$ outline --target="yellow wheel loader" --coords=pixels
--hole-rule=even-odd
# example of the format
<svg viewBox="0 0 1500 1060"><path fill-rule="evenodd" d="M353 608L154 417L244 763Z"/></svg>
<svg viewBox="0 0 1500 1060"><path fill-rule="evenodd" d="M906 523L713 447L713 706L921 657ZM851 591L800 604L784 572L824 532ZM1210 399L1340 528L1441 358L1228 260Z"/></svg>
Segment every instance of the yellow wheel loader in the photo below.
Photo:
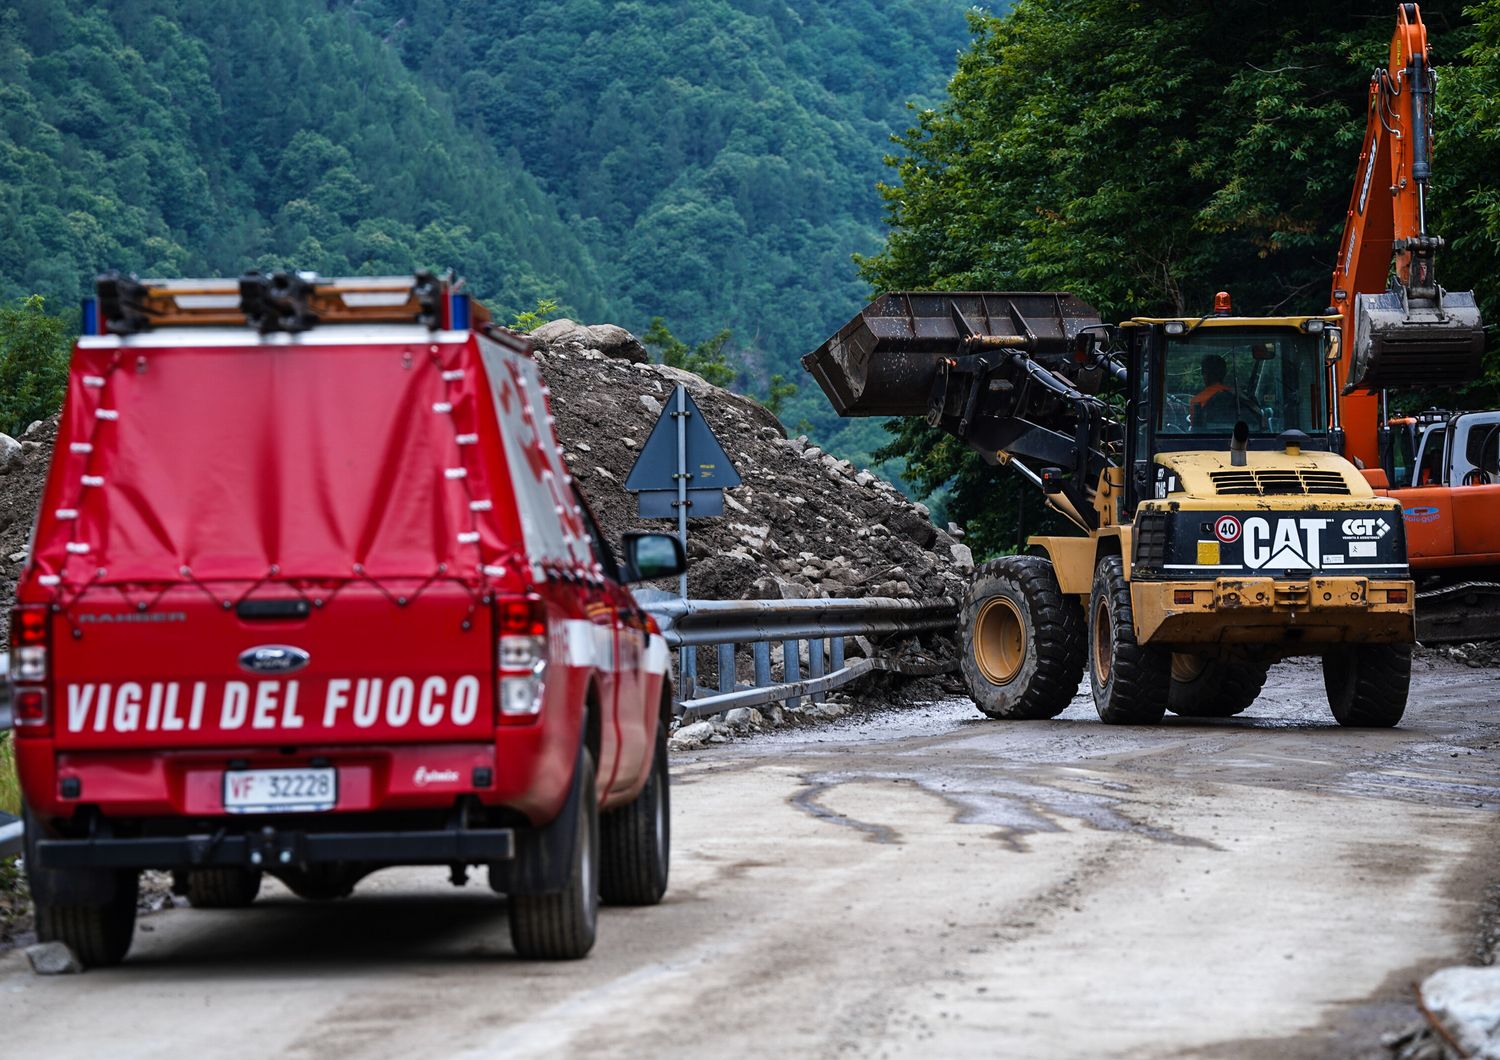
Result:
<svg viewBox="0 0 1500 1060"><path fill-rule="evenodd" d="M1048 718L1067 707L1087 667L1098 714L1107 723L1151 724L1169 711L1189 717L1231 717L1253 704L1273 662L1295 655L1322 656L1329 705L1341 725L1393 726L1406 708L1414 633L1413 602L1400 505L1375 494L1360 471L1341 456L1333 383L1341 345L1338 317L1237 317L1222 292L1208 316L1104 324L1093 309L1068 293L895 293L881 296L803 361L842 416L920 416L1033 483L1079 534L1031 537L1030 554L1002 557L978 568L962 612L963 672L979 709L994 718Z"/></svg>

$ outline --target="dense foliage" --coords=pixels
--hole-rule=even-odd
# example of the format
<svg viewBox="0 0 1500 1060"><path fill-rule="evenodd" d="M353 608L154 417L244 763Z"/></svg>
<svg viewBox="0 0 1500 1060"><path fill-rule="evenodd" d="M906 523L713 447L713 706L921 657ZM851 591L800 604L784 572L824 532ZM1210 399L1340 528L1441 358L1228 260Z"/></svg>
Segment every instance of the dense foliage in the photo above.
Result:
<svg viewBox="0 0 1500 1060"><path fill-rule="evenodd" d="M552 299L566 315L619 322L641 334L658 315L686 336L733 335L723 351L743 388L781 402L789 423L811 420L824 435L841 426L814 388L786 392L798 358L851 313L866 293L849 256L880 247L880 205L870 194L890 132L904 125L906 100L936 98L964 41L963 0L819 0L793 5L767 0L448 0L35 0L0 10L0 299L40 293L68 304L103 266L148 274L234 274L247 265L310 268L329 274L455 267L504 318L529 321L539 299Z"/></svg>
<svg viewBox="0 0 1500 1060"><path fill-rule="evenodd" d="M596 0L479 0L448 6L409 0L360 0L347 8L395 47L409 67L450 93L456 114L535 175L589 244L603 280L611 317L640 334L659 315L681 334L703 337L730 330L725 356L738 372L738 386L776 404L788 425L809 431L841 453L865 460L884 435L871 425L840 422L814 385L787 394L787 380L802 377L796 360L854 313L867 294L849 258L880 246L879 203L870 195L890 133L906 123L906 102L936 98L964 39L963 0L689 0L613 3Z"/></svg>
<svg viewBox="0 0 1500 1060"><path fill-rule="evenodd" d="M0 306L0 433L16 436L32 422L52 415L61 404L66 385L70 342L68 330L62 318L48 314L43 298L34 295L10 305Z"/></svg>
<svg viewBox="0 0 1500 1060"><path fill-rule="evenodd" d="M584 240L522 166L459 128L450 111L367 29L311 0L165 0L124 4L70 0L33 0L0 13L0 298L39 293L70 302L106 266L149 275L236 274L247 265L310 268L328 274L409 272L418 267L454 267L503 311L521 310L543 295L558 296L585 316L604 313L601 285Z"/></svg>
<svg viewBox="0 0 1500 1060"><path fill-rule="evenodd" d="M1215 289L1230 288L1241 312L1316 312L1327 305L1332 268L1365 123L1369 71L1386 57L1396 6L1317 0L1290 6L1231 0L1210 5L1168 0L1020 0L1006 17L971 14L973 38L943 101L901 137L893 181L882 189L892 230L884 251L861 262L865 278L880 289L1067 289L1095 304L1109 320L1137 313L1206 311ZM1439 88L1437 230L1454 244L1438 265L1448 287L1478 286L1493 320L1500 308L1500 202L1494 177L1500 155L1500 4L1491 0L1467 9L1437 0L1422 7L1443 75ZM1017 482L918 421L899 423L891 451L904 456L910 480L920 491L949 487L949 514L971 523L981 546L992 550L1017 544Z"/></svg>

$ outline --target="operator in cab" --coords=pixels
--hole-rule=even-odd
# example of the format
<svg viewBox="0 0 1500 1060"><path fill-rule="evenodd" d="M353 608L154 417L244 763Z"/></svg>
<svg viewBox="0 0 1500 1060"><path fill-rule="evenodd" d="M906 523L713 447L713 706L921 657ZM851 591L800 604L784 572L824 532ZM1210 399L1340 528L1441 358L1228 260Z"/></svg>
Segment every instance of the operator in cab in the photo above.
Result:
<svg viewBox="0 0 1500 1060"><path fill-rule="evenodd" d="M1233 408L1236 392L1225 382L1228 366L1224 358L1215 352L1203 357L1200 368L1204 386L1189 402L1190 423L1193 429L1199 430L1207 426L1209 406L1218 398L1218 404L1228 403Z"/></svg>

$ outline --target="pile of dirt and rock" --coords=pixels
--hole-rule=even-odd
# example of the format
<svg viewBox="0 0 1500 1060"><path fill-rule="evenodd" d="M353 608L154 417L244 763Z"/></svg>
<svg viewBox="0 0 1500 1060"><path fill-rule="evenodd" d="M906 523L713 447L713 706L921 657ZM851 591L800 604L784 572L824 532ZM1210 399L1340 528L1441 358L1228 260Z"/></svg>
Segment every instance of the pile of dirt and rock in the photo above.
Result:
<svg viewBox="0 0 1500 1060"><path fill-rule="evenodd" d="M49 420L32 422L18 440L0 433L0 591L4 606L0 611L0 644L8 640L9 606L14 597L17 581L28 555L29 538L39 506L59 422L55 417Z"/></svg>
<svg viewBox="0 0 1500 1060"><path fill-rule="evenodd" d="M803 437L789 438L773 414L754 401L710 384L695 374L648 362L645 351L629 332L611 325L586 326L560 319L535 331L536 357L550 386L558 430L572 468L609 538L629 530L668 530L671 523L639 519L634 497L623 483L679 381L686 387L737 468L743 484L726 492L724 517L694 521L689 528L689 595L712 599L882 596L898 598L960 596L974 560L957 527L935 527L925 506L909 502L891 483L822 451Z"/></svg>

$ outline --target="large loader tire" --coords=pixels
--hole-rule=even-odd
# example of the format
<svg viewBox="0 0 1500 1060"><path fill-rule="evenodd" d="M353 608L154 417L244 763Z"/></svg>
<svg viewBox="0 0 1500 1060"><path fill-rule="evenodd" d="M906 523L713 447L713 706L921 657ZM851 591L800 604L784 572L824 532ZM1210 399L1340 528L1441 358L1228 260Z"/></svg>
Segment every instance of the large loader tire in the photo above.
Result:
<svg viewBox="0 0 1500 1060"><path fill-rule="evenodd" d="M1267 677L1268 664L1260 660L1243 658L1219 658L1187 653L1174 653L1171 658L1171 677L1167 706L1170 711L1180 716L1204 718L1227 718L1238 714L1249 708L1261 692Z"/></svg>
<svg viewBox="0 0 1500 1060"><path fill-rule="evenodd" d="M1120 556L1104 556L1098 563L1091 593L1088 636L1091 685L1098 715L1106 724L1156 724L1162 719L1167 705L1171 673L1171 654L1163 649L1139 644L1136 639L1129 587Z"/></svg>
<svg viewBox="0 0 1500 1060"><path fill-rule="evenodd" d="M969 589L961 619L964 639L962 671L973 699L984 714L995 719L1041 719L1053 717L1065 709L1078 688L1084 667L1083 613L1077 602L1061 593L1050 560L1033 556L1009 556L981 565Z"/></svg>
<svg viewBox="0 0 1500 1060"><path fill-rule="evenodd" d="M1409 693L1411 665L1411 646L1407 644L1374 644L1341 647L1324 654L1323 665L1325 687L1332 712L1340 725L1351 727L1394 727L1403 716Z"/></svg>

